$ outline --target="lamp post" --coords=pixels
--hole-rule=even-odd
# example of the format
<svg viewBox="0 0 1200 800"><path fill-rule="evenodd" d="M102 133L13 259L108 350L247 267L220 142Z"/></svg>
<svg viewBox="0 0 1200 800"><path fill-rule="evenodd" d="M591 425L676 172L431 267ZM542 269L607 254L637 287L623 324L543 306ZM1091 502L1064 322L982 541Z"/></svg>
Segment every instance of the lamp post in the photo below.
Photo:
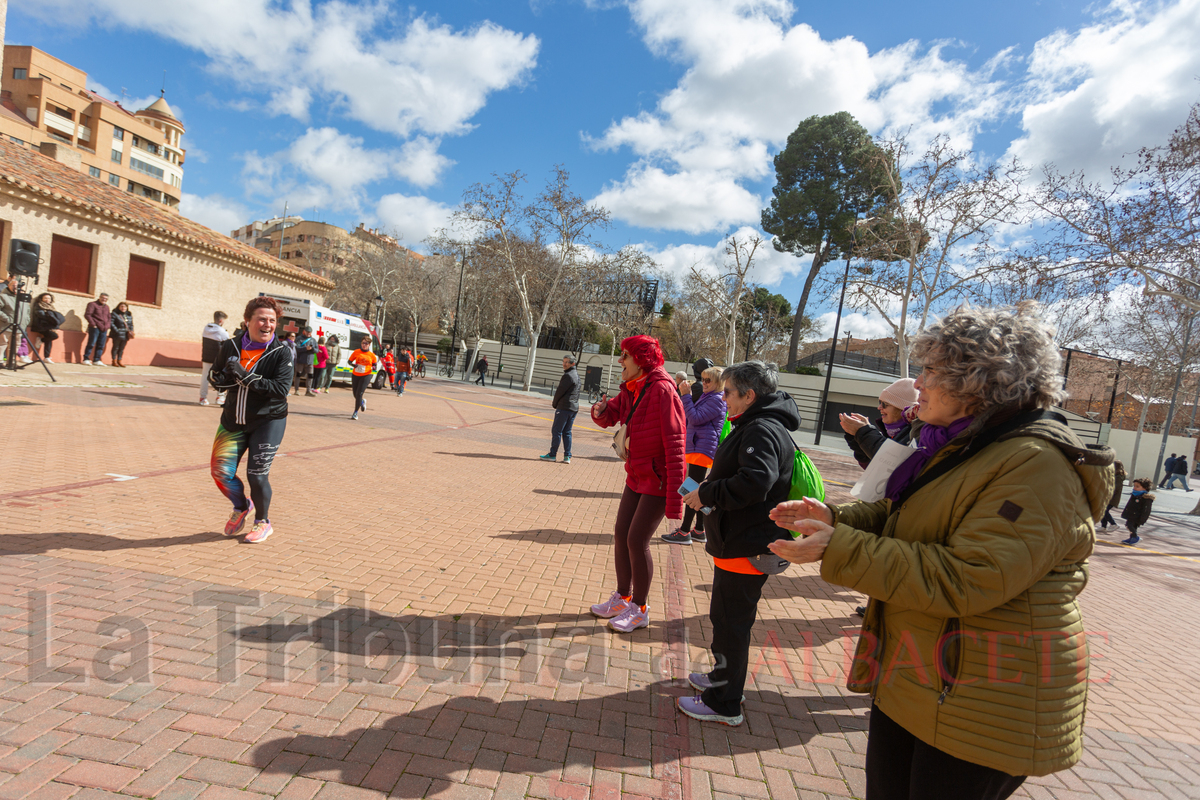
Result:
<svg viewBox="0 0 1200 800"><path fill-rule="evenodd" d="M847 337L847 341L845 347L845 354L848 355L849 349L852 339L852 332L848 329L846 333Z"/></svg>
<svg viewBox="0 0 1200 800"><path fill-rule="evenodd" d="M840 321L844 306L844 300L848 285L848 277L853 250L856 243L856 236L857 226L875 218L869 218L864 220L856 220L851 227L852 246L847 252L842 286L837 314L835 321L835 326L831 340L827 369L820 404L818 408L814 441L814 446L820 444L835 358L837 339L839 335Z"/></svg>
<svg viewBox="0 0 1200 800"><path fill-rule="evenodd" d="M457 330L460 310L463 281L465 273L466 257L465 247L461 252L460 269L460 281L456 298L456 306L451 341L451 346L450 363L452 369L454 365L454 358L457 353Z"/></svg>
<svg viewBox="0 0 1200 800"><path fill-rule="evenodd" d="M374 300L374 304L376 309L375 320L375 325L378 333L381 349L383 346L383 334L381 326L381 319L382 309L385 301L382 295L377 295Z"/></svg>

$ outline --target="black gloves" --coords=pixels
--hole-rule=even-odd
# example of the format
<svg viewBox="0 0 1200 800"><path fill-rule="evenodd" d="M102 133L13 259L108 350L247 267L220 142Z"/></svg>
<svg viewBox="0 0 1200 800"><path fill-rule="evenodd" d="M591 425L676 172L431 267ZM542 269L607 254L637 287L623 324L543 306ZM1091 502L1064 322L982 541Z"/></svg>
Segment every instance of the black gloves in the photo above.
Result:
<svg viewBox="0 0 1200 800"><path fill-rule="evenodd" d="M225 372L239 382L245 384L246 380L250 377L250 373L241 365L239 356L232 356L228 358Z"/></svg>

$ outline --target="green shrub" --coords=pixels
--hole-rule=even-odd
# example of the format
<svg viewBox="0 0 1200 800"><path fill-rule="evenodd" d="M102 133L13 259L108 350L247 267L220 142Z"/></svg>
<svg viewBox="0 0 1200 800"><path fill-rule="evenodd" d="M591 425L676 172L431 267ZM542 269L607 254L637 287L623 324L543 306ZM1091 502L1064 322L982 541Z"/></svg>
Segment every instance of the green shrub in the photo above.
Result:
<svg viewBox="0 0 1200 800"><path fill-rule="evenodd" d="M794 369L795 374L808 375L821 375L819 368L812 366L799 366Z"/></svg>

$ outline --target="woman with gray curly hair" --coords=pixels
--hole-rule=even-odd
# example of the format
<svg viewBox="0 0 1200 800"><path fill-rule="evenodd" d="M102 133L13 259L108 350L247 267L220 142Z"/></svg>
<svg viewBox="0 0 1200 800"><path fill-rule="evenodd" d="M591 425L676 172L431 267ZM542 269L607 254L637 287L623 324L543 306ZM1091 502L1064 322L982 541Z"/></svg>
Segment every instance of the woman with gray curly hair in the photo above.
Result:
<svg viewBox="0 0 1200 800"><path fill-rule="evenodd" d="M870 596L848 687L873 695L866 762L867 800L1007 798L1029 775L1044 775L1073 766L1081 756L1089 653L1077 598L1085 585L1095 526L1113 492L1113 452L1107 447L1085 447L1051 406L1063 399L1060 356L1035 303L1010 309L958 308L916 337L912 356L925 366L916 384L920 399L914 453L891 474L882 500L828 506L809 498L779 504L771 513L776 522L805 538L771 544L772 552L795 563L819 562L822 578Z"/></svg>

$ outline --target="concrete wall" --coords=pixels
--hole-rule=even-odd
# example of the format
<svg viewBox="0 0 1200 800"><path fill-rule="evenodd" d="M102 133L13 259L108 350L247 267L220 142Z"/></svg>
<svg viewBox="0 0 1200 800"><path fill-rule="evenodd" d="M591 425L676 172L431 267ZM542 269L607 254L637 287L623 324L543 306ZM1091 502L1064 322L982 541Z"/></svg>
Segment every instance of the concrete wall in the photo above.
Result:
<svg viewBox="0 0 1200 800"><path fill-rule="evenodd" d="M123 361L129 365L200 366L200 333L216 309L225 310L235 325L247 301L264 291L320 302L321 292L301 283L278 278L233 259L225 259L205 251L188 249L170 240L154 239L122 226L109 224L100 215L85 217L40 206L27 205L10 196L0 194L0 225L4 226L1 247L7 264L8 242L13 238L33 241L41 245L42 266L39 285L27 287L35 299L43 290L54 293L56 307L66 318L52 352L54 361L80 362L87 324L82 317L87 304L101 292L108 293L110 308L125 299L130 254L164 262L158 304L130 304L136 335L128 344ZM55 234L93 244L92 290L86 293L68 292L47 285L51 241Z"/></svg>
<svg viewBox="0 0 1200 800"><path fill-rule="evenodd" d="M1124 464L1131 480L1137 477L1153 477L1156 464L1160 464L1159 453L1163 434L1144 432L1141 437L1136 468L1131 468L1136 431L1124 430L1110 430L1108 443L1117 452L1117 456ZM1172 453L1187 455L1190 470L1195 466L1197 440L1191 437L1169 436L1164 459ZM1161 478L1163 471L1160 466L1159 473Z"/></svg>

